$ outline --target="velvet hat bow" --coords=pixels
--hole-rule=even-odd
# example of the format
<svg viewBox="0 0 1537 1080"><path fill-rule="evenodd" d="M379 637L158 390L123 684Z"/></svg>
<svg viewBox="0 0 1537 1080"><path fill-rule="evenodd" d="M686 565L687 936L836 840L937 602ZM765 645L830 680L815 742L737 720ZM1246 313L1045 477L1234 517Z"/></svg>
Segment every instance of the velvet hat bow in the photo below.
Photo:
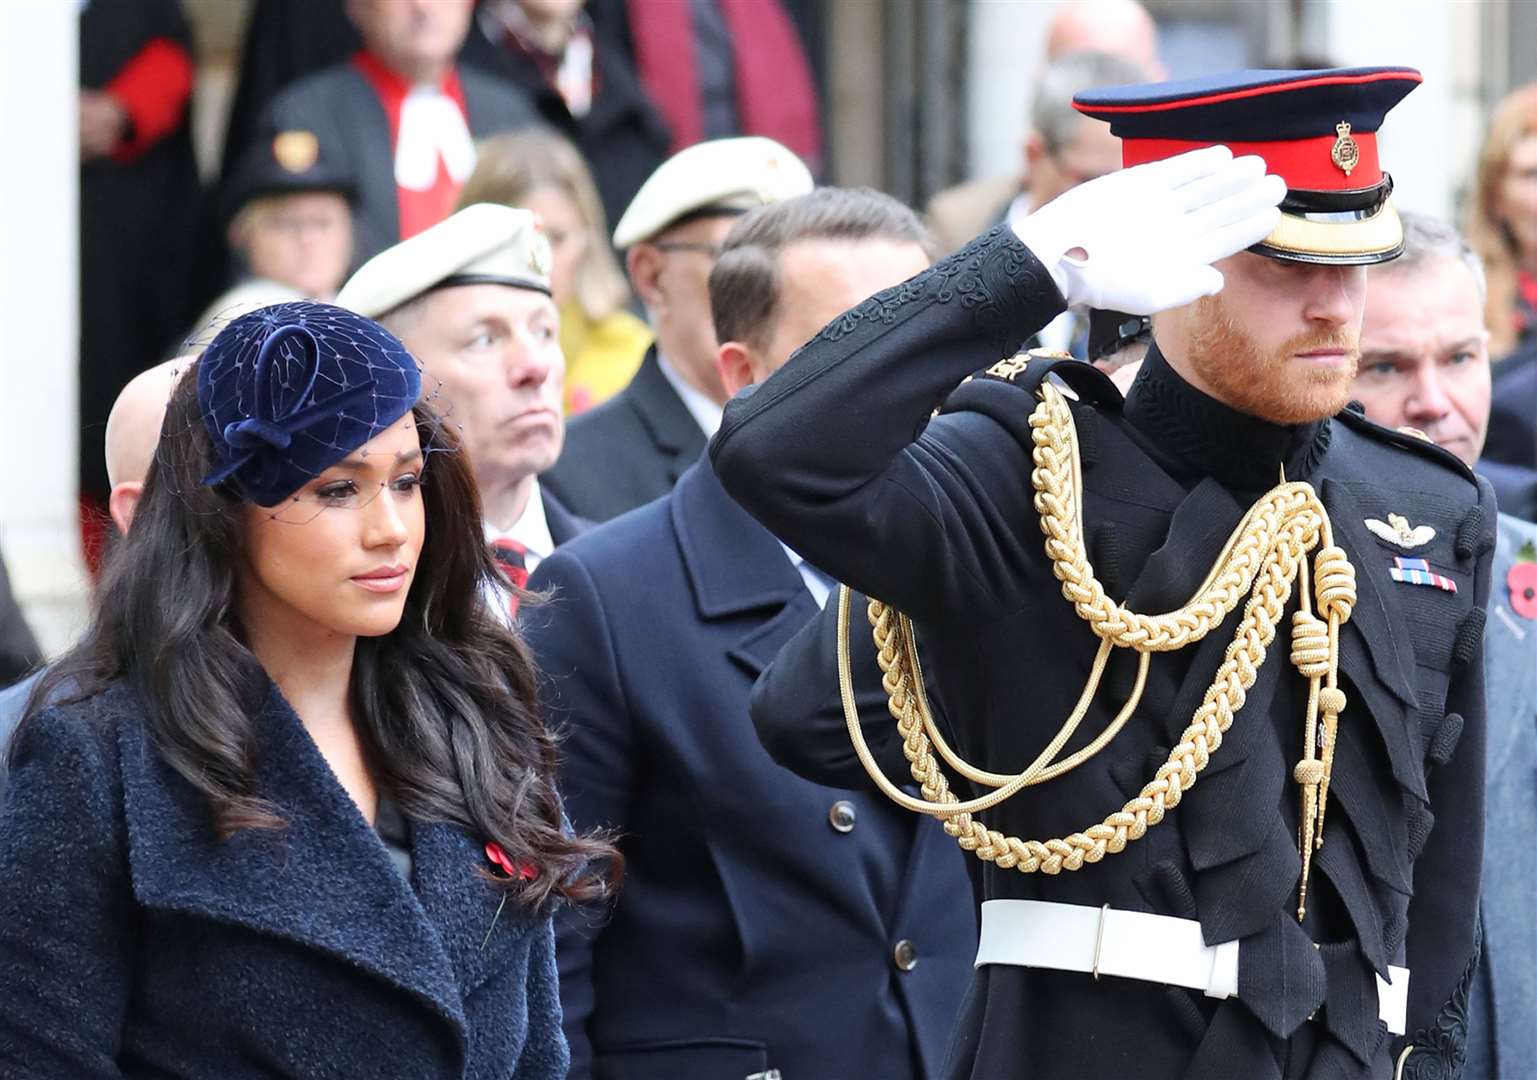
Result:
<svg viewBox="0 0 1537 1080"><path fill-rule="evenodd" d="M198 365L198 397L203 420L213 443L217 465L203 482L210 485L231 483L245 499L265 507L276 506L325 470L367 443L408 412L420 394L419 368L402 343L377 323L342 308L311 301L297 301L260 308L229 323L208 347Z"/></svg>

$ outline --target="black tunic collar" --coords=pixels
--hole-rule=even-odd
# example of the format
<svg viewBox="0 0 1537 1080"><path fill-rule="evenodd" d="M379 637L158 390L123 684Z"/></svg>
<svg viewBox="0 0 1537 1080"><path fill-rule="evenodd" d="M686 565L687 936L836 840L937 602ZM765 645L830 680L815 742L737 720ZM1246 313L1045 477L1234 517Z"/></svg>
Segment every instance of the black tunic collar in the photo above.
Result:
<svg viewBox="0 0 1537 1080"><path fill-rule="evenodd" d="M1191 386L1172 367L1153 343L1125 401L1124 414L1136 430L1148 440L1150 451L1175 478L1191 484L1208 475L1231 490L1260 493L1279 483L1283 463L1287 480L1307 480L1325 454L1331 437L1328 419L1297 425L1277 425L1233 409Z"/></svg>

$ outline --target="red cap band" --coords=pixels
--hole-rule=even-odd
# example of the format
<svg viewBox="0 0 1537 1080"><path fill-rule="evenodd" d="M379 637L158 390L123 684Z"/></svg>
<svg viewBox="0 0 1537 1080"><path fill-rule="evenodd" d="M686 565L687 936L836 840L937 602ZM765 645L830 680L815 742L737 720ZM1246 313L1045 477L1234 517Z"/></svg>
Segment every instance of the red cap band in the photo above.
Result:
<svg viewBox="0 0 1537 1080"><path fill-rule="evenodd" d="M1122 139L1123 165L1127 167L1165 159L1184 152L1214 145L1226 145L1237 156L1255 154L1266 160L1268 173L1282 176L1289 189L1309 191L1348 191L1373 187L1382 182L1375 132L1348 136L1355 146L1356 159L1349 173L1336 161L1335 146L1348 137L1334 134L1307 139L1266 142L1240 142L1163 139Z"/></svg>

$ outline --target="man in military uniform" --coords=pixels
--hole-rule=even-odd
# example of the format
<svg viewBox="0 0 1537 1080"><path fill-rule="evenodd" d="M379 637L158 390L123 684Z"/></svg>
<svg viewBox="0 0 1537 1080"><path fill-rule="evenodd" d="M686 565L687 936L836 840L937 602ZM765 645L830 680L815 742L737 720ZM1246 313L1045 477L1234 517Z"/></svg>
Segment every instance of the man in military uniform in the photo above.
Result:
<svg viewBox="0 0 1537 1080"><path fill-rule="evenodd" d="M1483 840L1484 698L1481 653L1495 514L1491 494L1454 455L1345 409L1356 364L1367 266L1398 255L1402 235L1374 138L1384 114L1420 80L1411 69L1262 73L1080 94L1078 106L1120 135L1127 169L1083 186L834 320L773 377L730 403L711 452L724 487L788 545L882 605L871 605L899 722L864 709L850 730L870 734L866 767L891 797L936 814L981 863L982 943L945 1072L948 1078L1456 1077L1465 1054L1467 993L1478 963L1477 886ZM1153 344L1126 398L1088 366L1040 356L1004 359L1067 303L1153 316ZM794 641L760 683L755 708L822 732L839 637L823 621ZM873 647L864 609L830 606L863 664ZM892 785L893 748L923 793ZM856 709L858 677L843 671L848 707Z"/></svg>

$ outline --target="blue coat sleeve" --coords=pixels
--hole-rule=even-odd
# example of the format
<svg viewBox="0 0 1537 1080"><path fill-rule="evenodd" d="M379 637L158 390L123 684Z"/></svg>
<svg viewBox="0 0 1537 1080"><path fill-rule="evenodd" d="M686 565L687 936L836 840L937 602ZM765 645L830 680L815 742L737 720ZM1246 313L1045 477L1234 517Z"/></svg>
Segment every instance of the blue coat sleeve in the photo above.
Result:
<svg viewBox="0 0 1537 1080"><path fill-rule="evenodd" d="M89 1080L121 1076L116 1063L130 988L134 908L128 877L120 782L109 745L88 718L89 703L42 712L19 730L10 783L0 810L0 1015L0 1075L19 1080Z"/></svg>
<svg viewBox="0 0 1537 1080"><path fill-rule="evenodd" d="M547 721L562 739L561 792L568 818L579 832L597 828L622 830L628 822L635 766L635 739L606 613L584 563L559 549L539 566L528 584L532 590L552 592L547 603L523 612L523 630L541 671ZM592 967L593 947L603 913L587 909L567 909L556 916L556 947L565 1030L571 1047L571 1080L587 1080L591 1073L590 1021L594 1006Z"/></svg>
<svg viewBox="0 0 1537 1080"><path fill-rule="evenodd" d="M1026 565L1041 558L1030 480L1029 396L1010 386L992 384L1007 399L1004 422L969 407L929 421L932 413L966 376L1015 353L1027 338L1063 309L1063 300L1045 267L1002 225L913 279L878 294L829 324L771 377L730 401L710 452L724 487L769 530L827 573L922 620L984 616L1017 604Z"/></svg>

